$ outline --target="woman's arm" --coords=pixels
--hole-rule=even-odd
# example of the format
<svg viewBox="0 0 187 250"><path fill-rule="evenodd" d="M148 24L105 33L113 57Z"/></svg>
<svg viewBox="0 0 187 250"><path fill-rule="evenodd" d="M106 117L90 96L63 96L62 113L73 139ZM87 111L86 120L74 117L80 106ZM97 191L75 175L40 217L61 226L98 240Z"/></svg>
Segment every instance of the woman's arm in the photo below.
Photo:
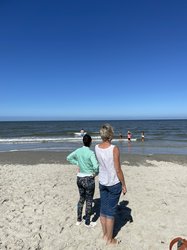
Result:
<svg viewBox="0 0 187 250"><path fill-rule="evenodd" d="M76 155L76 151L74 151L68 155L66 159L67 159L67 162L68 160L71 164L78 165L78 163Z"/></svg>
<svg viewBox="0 0 187 250"><path fill-rule="evenodd" d="M118 177L122 185L122 190L124 195L127 191L125 181L125 180L122 169L121 170L120 157L120 152L118 147L116 146L115 146L113 151L114 161L114 166Z"/></svg>
<svg viewBox="0 0 187 250"><path fill-rule="evenodd" d="M94 152L92 150L91 157L90 158L92 163L93 169L95 176L98 175L99 169L99 165Z"/></svg>

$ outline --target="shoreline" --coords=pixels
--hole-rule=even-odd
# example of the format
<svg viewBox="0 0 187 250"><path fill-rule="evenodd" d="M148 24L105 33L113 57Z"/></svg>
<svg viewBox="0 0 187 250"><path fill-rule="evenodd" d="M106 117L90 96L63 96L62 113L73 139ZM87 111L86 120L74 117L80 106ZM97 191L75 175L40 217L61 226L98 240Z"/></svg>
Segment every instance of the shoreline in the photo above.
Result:
<svg viewBox="0 0 187 250"><path fill-rule="evenodd" d="M66 160L66 156L71 152L61 152L41 151L15 151L11 152L0 152L0 165L17 165L15 164L23 165L27 165L48 164L69 164ZM148 161L156 161L160 162L162 161L166 162L170 162L182 165L187 166L187 155L167 154L142 155L134 154L129 154L121 153L120 157L122 166L123 165L134 166L149 165Z"/></svg>

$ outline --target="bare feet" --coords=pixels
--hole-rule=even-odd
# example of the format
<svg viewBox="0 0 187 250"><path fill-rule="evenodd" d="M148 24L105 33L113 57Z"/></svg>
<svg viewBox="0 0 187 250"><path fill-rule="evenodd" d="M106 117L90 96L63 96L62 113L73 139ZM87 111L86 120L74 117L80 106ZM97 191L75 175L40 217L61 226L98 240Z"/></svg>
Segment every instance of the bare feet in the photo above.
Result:
<svg viewBox="0 0 187 250"><path fill-rule="evenodd" d="M107 241L107 236L105 235L103 235L102 239L106 241Z"/></svg>
<svg viewBox="0 0 187 250"><path fill-rule="evenodd" d="M107 241L107 245L114 245L112 246L117 245L121 242L117 239L113 239L109 241Z"/></svg>

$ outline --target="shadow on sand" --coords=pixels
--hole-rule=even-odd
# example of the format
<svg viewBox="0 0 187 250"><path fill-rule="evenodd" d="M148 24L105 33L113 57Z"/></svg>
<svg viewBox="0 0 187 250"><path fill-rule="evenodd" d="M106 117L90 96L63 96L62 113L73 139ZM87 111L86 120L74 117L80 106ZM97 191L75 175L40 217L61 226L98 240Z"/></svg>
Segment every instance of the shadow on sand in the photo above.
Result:
<svg viewBox="0 0 187 250"><path fill-rule="evenodd" d="M126 206L130 203L128 201L124 201L124 200L122 201L118 204L117 211L116 215L115 220L114 228L113 237L116 237L119 232L124 225L128 222L132 223L133 221L133 219L131 213L131 209L128 207Z"/></svg>
<svg viewBox="0 0 187 250"><path fill-rule="evenodd" d="M128 222L132 223L133 221L133 219L131 213L131 209L128 207L126 206L130 203L128 201L124 201L124 200L120 202L117 207L117 215L116 213L114 228L113 237L116 237L119 232L124 225ZM92 219L93 222L97 221L100 216L100 198L96 198L98 199L94 199L94 205L92 209L92 215L94 215Z"/></svg>

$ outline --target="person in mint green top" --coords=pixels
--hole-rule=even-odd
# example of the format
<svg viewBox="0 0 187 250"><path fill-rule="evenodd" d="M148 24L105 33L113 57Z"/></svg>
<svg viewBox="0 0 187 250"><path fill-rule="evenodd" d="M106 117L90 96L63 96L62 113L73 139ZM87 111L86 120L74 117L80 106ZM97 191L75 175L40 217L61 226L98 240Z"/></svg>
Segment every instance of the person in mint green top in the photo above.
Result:
<svg viewBox="0 0 187 250"><path fill-rule="evenodd" d="M92 140L91 136L87 134L83 136L83 143L84 145L80 148L77 149L71 153L67 156L67 162L68 160L71 164L76 165L79 167L79 171L77 175L77 184L80 196L77 207L77 220L76 225L80 225L82 221L82 212L85 200L86 201L85 218L85 225L88 227L92 227L96 225L96 222L90 222L90 219L92 210L92 206L93 198L95 190L95 177L98 173L99 169L99 167L95 154L90 148Z"/></svg>

